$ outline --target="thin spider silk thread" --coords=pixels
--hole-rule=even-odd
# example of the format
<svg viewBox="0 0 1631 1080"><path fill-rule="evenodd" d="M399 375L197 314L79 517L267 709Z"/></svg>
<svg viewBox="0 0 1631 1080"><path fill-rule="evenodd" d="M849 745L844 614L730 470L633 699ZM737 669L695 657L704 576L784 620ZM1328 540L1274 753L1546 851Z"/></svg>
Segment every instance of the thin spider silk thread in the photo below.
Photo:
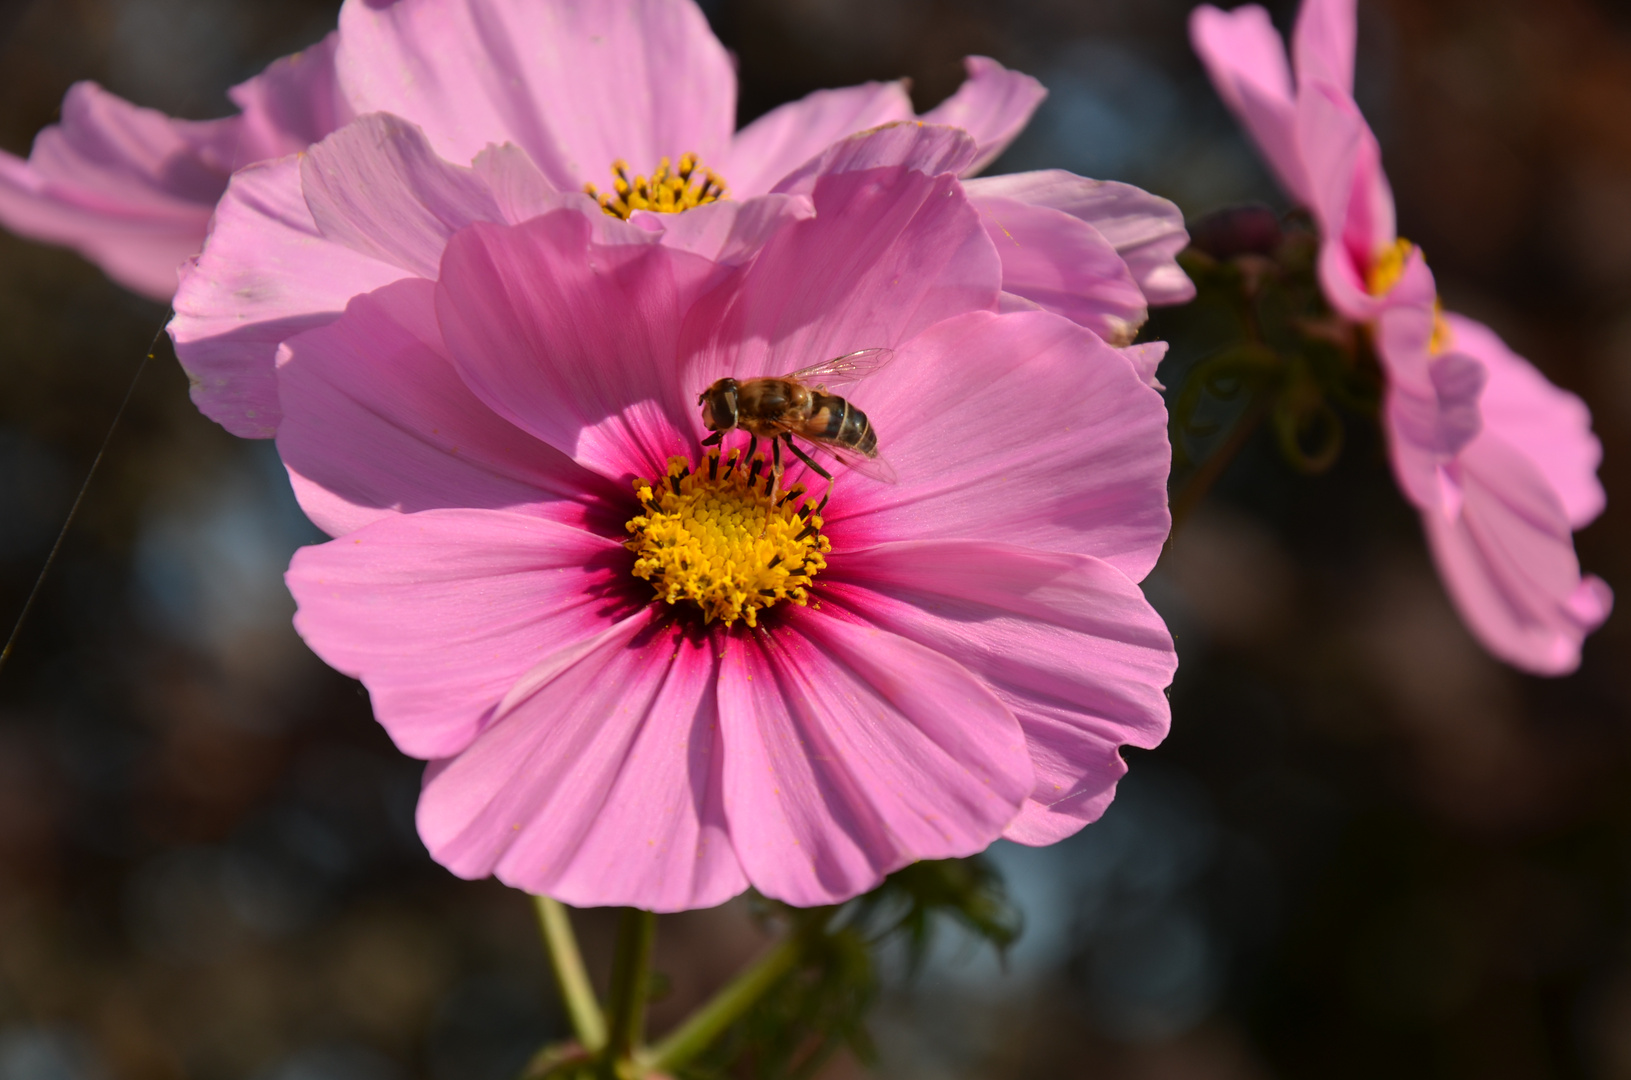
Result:
<svg viewBox="0 0 1631 1080"><path fill-rule="evenodd" d="M24 624L36 601L48 574L57 559L65 539L131 400L148 363L153 359L160 338L174 311L167 313L132 377L122 400L113 418L43 566L28 596L0 655L0 671L11 656Z"/></svg>

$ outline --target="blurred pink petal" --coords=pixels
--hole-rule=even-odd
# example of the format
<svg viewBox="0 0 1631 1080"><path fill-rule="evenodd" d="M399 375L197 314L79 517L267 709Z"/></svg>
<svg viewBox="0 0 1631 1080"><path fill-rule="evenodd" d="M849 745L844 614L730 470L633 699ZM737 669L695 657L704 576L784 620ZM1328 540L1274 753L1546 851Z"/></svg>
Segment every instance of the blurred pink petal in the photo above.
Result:
<svg viewBox="0 0 1631 1080"><path fill-rule="evenodd" d="M1124 261L1150 307L1186 303L1194 296L1195 286L1178 265L1175 256L1189 244L1182 211L1173 203L1128 184L1087 179L1061 170L1046 170L969 180L964 185L977 206L986 198L1006 198L1064 212L1094 227Z"/></svg>
<svg viewBox="0 0 1631 1080"><path fill-rule="evenodd" d="M992 163L1021 132L1048 93L1034 77L1008 69L993 59L981 56L967 56L964 61L968 78L953 95L920 117L924 123L958 127L968 132L978 144L978 154L966 171L975 173Z"/></svg>
<svg viewBox="0 0 1631 1080"><path fill-rule="evenodd" d="M1595 576L1582 577L1572 543L1571 525L1554 491L1532 461L1488 429L1460 454L1453 471L1461 496L1455 513L1425 510L1422 518L1440 572L1467 625L1490 652L1516 667L1541 675L1564 675L1579 667L1581 641L1604 621L1612 608L1612 592Z"/></svg>
<svg viewBox="0 0 1631 1080"><path fill-rule="evenodd" d="M1370 324L1386 380L1383 422L1396 477L1405 495L1420 511L1441 573L1467 625L1492 653L1520 668L1542 674L1563 674L1578 666L1581 640L1607 617L1612 595L1596 577L1582 580L1570 533L1603 510L1604 493L1595 473L1602 454L1583 402L1551 384L1483 325L1439 310L1434 281L1420 250L1397 236L1394 204L1376 138L1352 98L1355 0L1304 0L1294 35L1297 86L1291 89L1277 37L1261 8L1242 8L1228 15L1203 6L1192 16L1193 39L1224 99L1250 129L1291 194L1311 208L1322 235L1318 277L1331 307L1351 321Z"/></svg>
<svg viewBox="0 0 1631 1080"><path fill-rule="evenodd" d="M1492 330L1470 318L1450 313L1442 317L1449 328L1450 348L1480 361L1489 375L1479 405L1485 427L1534 464L1561 502L1570 525L1580 530L1601 514L1607 499L1596 473L1602 457L1601 444L1591 430L1590 411L1577 396L1550 383L1528 361L1514 353Z"/></svg>
<svg viewBox="0 0 1631 1080"><path fill-rule="evenodd" d="M1298 143L1295 94L1284 45L1265 8L1251 3L1226 12L1205 4L1191 12L1189 27L1192 46L1206 67L1218 94L1247 128L1287 191L1304 205L1312 201L1309 180Z"/></svg>
<svg viewBox="0 0 1631 1080"><path fill-rule="evenodd" d="M1121 744L1154 747L1167 735L1171 707L1161 688L1169 683L1178 663L1169 632L1134 582L1105 563L1087 556L1039 551L990 542L924 540L886 544L857 551L832 566L829 596L849 609L866 611L869 621L953 658L988 683L1019 719L1036 773L1036 787L1004 834L1023 843L1050 844L1073 833L1102 814L1125 767L1118 754Z"/></svg>

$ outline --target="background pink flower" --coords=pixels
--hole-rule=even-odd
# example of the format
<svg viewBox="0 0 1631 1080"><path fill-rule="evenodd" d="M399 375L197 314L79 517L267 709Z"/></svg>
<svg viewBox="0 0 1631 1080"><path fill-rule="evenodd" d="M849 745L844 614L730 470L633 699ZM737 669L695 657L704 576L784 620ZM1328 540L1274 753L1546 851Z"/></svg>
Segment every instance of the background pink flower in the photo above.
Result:
<svg viewBox="0 0 1631 1080"><path fill-rule="evenodd" d="M1206 5L1191 13L1191 38L1221 95L1246 125L1288 192L1312 211L1322 233L1319 276L1330 305L1349 319L1370 323L1388 384L1383 418L1400 487L1421 513L1440 573L1468 625L1490 651L1516 666L1541 674L1563 674L1578 667L1581 641L1609 615L1613 596L1602 580L1580 574L1571 534L1601 513L1604 497L1595 472L1602 453L1583 402L1554 386L1482 324L1439 311L1436 287L1421 251L1397 235L1394 204L1376 139L1352 98L1356 0L1305 0L1292 37L1292 65L1266 11L1252 4L1227 13Z"/></svg>
<svg viewBox="0 0 1631 1080"><path fill-rule="evenodd" d="M562 209L514 226L477 223L452 235L435 282L410 276L352 300L342 318L287 342L277 370L285 417L276 437L304 507L337 540L299 553L289 573L302 635L330 663L365 680L379 718L404 752L431 759L417 820L435 858L465 877L487 875L576 904L634 904L662 911L715 904L748 886L801 905L855 896L907 861L976 852L999 836L1049 844L1099 816L1123 771L1119 745L1154 746L1167 729L1172 640L1137 588L1167 535L1165 409L1125 357L1076 324L1047 312L998 313L1002 264L957 178L894 167L823 173L809 189L814 215L775 232L754 261L736 269L656 241L603 244L586 214ZM803 607L786 600L730 627L658 601L631 569L626 522L642 512L629 481L666 482L674 456L700 465L697 392L718 377L768 375L859 347L893 347L894 361L855 390L901 480L891 486L839 469L821 530L831 549Z"/></svg>

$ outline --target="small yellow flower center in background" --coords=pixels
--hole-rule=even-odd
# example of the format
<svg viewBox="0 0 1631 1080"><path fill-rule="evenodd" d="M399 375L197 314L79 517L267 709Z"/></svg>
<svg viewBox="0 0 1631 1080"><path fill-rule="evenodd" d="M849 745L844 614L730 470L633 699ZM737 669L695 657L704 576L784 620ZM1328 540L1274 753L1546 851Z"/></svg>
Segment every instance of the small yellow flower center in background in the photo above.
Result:
<svg viewBox="0 0 1631 1080"><path fill-rule="evenodd" d="M630 179L627 162L618 159L611 167L614 177L612 192L602 193L591 183L585 183L585 192L595 199L606 213L627 220L635 210L645 210L664 213L676 213L726 198L726 185L722 178L702 166L696 154L688 153L680 158L678 170L671 171L669 157L662 158L650 179L637 175Z"/></svg>
<svg viewBox="0 0 1631 1080"><path fill-rule="evenodd" d="M1378 253L1367 274L1367 289L1372 295L1380 296L1392 289L1403 275L1405 267L1416 246L1409 241L1400 237ZM1429 344L1430 353L1437 356L1450 346L1451 329L1443 318L1441 302L1435 297L1433 329Z"/></svg>
<svg viewBox="0 0 1631 1080"><path fill-rule="evenodd" d="M717 450L709 453L694 473L685 457L670 458L666 477L655 485L642 479L633 486L645 512L626 523L632 537L623 544L637 556L633 573L652 584L658 598L670 604L687 599L701 608L706 622L722 619L728 627L739 618L756 627L758 612L784 599L804 607L812 580L825 566L831 543L821 533L822 519L805 497L804 485L777 491L760 454L744 467L737 449L723 463Z"/></svg>
<svg viewBox="0 0 1631 1080"><path fill-rule="evenodd" d="M1409 241L1399 237L1393 244L1383 248L1374 258L1367 275L1367 289L1373 296L1380 296L1389 291L1401 279L1408 259L1416 247Z"/></svg>

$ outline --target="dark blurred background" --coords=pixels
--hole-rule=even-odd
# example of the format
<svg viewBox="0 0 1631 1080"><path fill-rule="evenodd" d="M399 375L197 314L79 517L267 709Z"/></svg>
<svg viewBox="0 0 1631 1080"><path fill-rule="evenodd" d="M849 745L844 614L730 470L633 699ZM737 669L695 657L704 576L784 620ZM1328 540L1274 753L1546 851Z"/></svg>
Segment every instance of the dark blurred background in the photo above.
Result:
<svg viewBox="0 0 1631 1080"><path fill-rule="evenodd" d="M1284 467L1265 437L1247 447L1147 584L1180 642L1172 738L1140 754L1105 820L1053 849L994 848L1029 927L1005 967L950 933L916 982L895 979L876 1018L881 1076L930 1078L1631 1077L1631 669L1622 614L1589 641L1581 674L1550 682L1516 675L1483 655L1450 611L1373 434L1356 428L1335 471L1311 480ZM0 687L0 1080L506 1080L562 1023L525 898L491 883L460 883L428 861L411 828L420 767L392 750L356 684L325 669L293 635L280 574L295 547L319 539L295 506L270 444L238 442L193 411L166 344L147 373ZM1359 95L1382 140L1405 234L1427 249L1448 305L1489 322L1554 380L1587 398L1605 446L1609 512L1578 538L1583 562L1631 598L1631 439L1631 8L1604 0L1363 0ZM1181 0L715 0L707 14L740 61L742 120L819 87L908 74L923 108L957 86L962 54L985 53L1039 76L1053 94L997 171L1056 166L1145 185L1197 215L1244 199L1283 203L1190 56ZM73 255L0 235L0 616L8 630L163 310L126 294ZM333 27L334 0L6 0L0 3L0 146L21 155L79 77L183 117L224 115L226 87ZM675 1016L761 943L741 904L663 921L659 962L674 978L658 1019ZM594 912L581 919L592 963L605 963L608 926ZM1181 314L1152 325L1193 351Z"/></svg>

